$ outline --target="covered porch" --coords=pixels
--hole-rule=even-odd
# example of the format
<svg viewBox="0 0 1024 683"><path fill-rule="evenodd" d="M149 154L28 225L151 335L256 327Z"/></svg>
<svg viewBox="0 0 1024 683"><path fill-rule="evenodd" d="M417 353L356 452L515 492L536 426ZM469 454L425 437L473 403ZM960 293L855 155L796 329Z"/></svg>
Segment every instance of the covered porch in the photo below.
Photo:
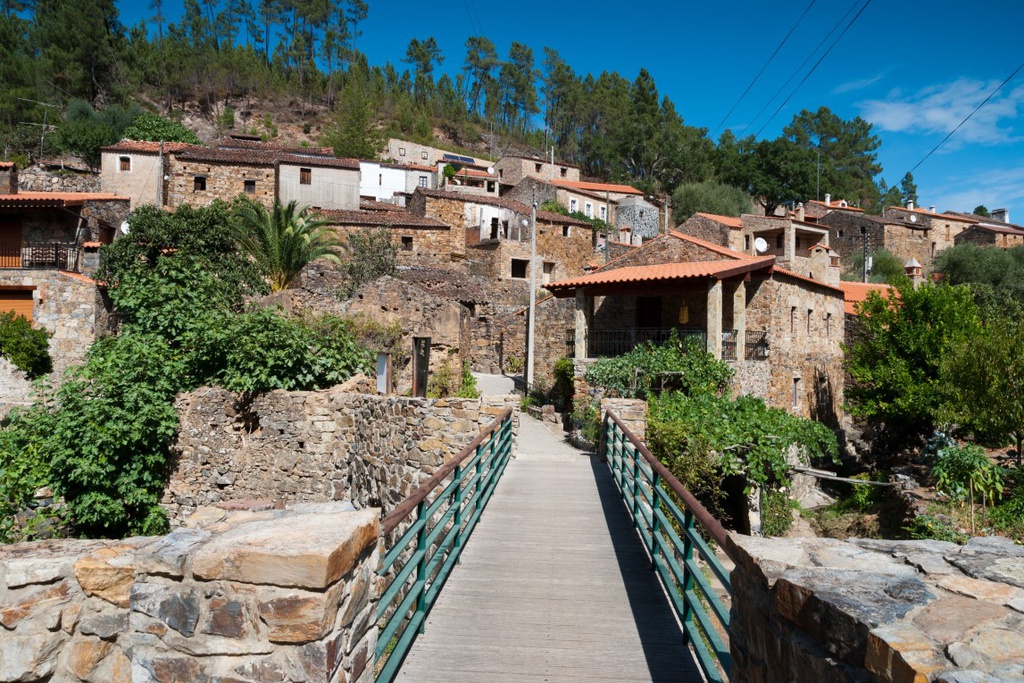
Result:
<svg viewBox="0 0 1024 683"><path fill-rule="evenodd" d="M766 360L768 353L767 321L748 321L748 305L753 293L749 288L754 273L768 274L776 261L772 256L751 259L667 264L621 268L549 284L547 288L558 298L575 297L575 326L565 332L566 356L579 359L618 356L645 342L664 342L675 332L681 340L693 340L717 358L727 360Z"/></svg>

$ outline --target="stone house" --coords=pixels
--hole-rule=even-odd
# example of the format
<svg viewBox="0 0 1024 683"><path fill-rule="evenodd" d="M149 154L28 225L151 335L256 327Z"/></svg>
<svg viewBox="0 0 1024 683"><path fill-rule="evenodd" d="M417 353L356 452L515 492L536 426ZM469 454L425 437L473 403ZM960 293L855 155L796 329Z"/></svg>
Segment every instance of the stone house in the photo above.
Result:
<svg viewBox="0 0 1024 683"><path fill-rule="evenodd" d="M414 164L397 164L384 162L360 160L360 198L390 203L405 207L409 196L419 187L430 189L437 189L437 170L434 166Z"/></svg>
<svg viewBox="0 0 1024 683"><path fill-rule="evenodd" d="M352 233L367 229L382 228L388 231L397 249L398 265L435 267L451 261L451 226L434 218L414 214L400 210L347 211L337 210L322 210L318 214L330 223L343 241Z"/></svg>
<svg viewBox="0 0 1024 683"><path fill-rule="evenodd" d="M738 251L744 250L743 227L741 218L697 212L677 227L675 231Z"/></svg>
<svg viewBox="0 0 1024 683"><path fill-rule="evenodd" d="M534 178L543 181L557 179L573 181L580 181L580 167L563 162L553 163L543 158L534 156L512 155L505 155L494 164L501 185L509 187L516 186L525 178Z"/></svg>
<svg viewBox="0 0 1024 683"><path fill-rule="evenodd" d="M446 150L405 140L390 138L383 156L385 160L402 165L428 165L439 169L439 162L449 163L451 161L460 159L475 166L486 168L493 163L489 160L479 157L474 157L461 154L454 154ZM452 158L446 159L446 155Z"/></svg>
<svg viewBox="0 0 1024 683"><path fill-rule="evenodd" d="M954 239L954 245L969 243L984 246L1007 249L1024 244L1024 227L1009 223L1007 211L1003 210L993 211L991 216L987 217L974 214L970 214L946 211L945 215L958 216L979 222L969 227L958 234Z"/></svg>
<svg viewBox="0 0 1024 683"><path fill-rule="evenodd" d="M956 236L979 221L961 214L940 214L935 212L935 207L931 206L928 210L914 207L913 202L909 202L906 207L886 207L883 213L884 219L900 221L905 224L922 225L927 232L928 251L926 259L916 258L928 269L937 255L954 245ZM898 234L889 250L904 260L909 260L910 256L904 257L901 251L902 247Z"/></svg>
<svg viewBox="0 0 1024 683"><path fill-rule="evenodd" d="M91 276L98 265L98 248L113 239L117 229L127 218L130 199L103 193L10 192L10 186L0 174L0 312L12 311L27 318L36 327L51 332L49 348L54 367L52 378L58 381L65 369L84 360L86 351L94 339L109 330L109 302ZM15 405L28 403L32 385L22 373L5 360L0 360L0 414ZM8 178L17 171L11 167L5 170Z"/></svg>
<svg viewBox="0 0 1024 683"><path fill-rule="evenodd" d="M508 198L418 189L410 201L409 210L417 215L431 217L451 226L451 253L453 259L466 259L473 272L486 273L496 278L528 278L531 206ZM595 237L588 222L555 213L537 211L537 255L548 270L548 278L561 277L555 273L582 273L585 265L593 257Z"/></svg>
<svg viewBox="0 0 1024 683"><path fill-rule="evenodd" d="M629 234L629 242L633 244L640 244L659 235L661 231L660 209L641 195L634 195L621 198L615 208L615 219L614 223L618 231L620 241L626 241L625 232Z"/></svg>
<svg viewBox="0 0 1024 683"><path fill-rule="evenodd" d="M113 145L101 148L100 187L102 191L128 197L132 209L145 204L165 205L169 180L167 176L170 158L195 146L185 143L166 143L123 140Z"/></svg>
<svg viewBox="0 0 1024 683"><path fill-rule="evenodd" d="M565 339L566 355L580 359L622 354L644 340L663 341L674 329L683 338L693 338L715 356L733 364L736 372L733 382L736 391L761 397L770 405L834 423L843 397L842 353L844 296L840 288L781 267L774 255L753 256L677 232L657 238L586 275L546 285L556 298L576 298L573 331L554 330L542 343L556 344L559 337Z"/></svg>
<svg viewBox="0 0 1024 683"><path fill-rule="evenodd" d="M483 167L444 161L440 161L438 165L439 184L442 189L459 193L498 196L500 191L497 173L491 171L489 167ZM455 169L454 175L450 177L443 173L448 165Z"/></svg>

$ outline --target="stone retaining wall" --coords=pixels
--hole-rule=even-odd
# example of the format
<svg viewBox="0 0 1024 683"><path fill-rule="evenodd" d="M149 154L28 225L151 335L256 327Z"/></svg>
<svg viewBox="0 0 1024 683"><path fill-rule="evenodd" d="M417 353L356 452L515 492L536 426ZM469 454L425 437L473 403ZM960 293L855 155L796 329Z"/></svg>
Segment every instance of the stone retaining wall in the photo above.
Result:
<svg viewBox="0 0 1024 683"><path fill-rule="evenodd" d="M992 683L1024 680L1024 549L1003 537L979 537L962 546L933 540L910 541L809 539L761 539L731 534L728 547L737 564L731 575L733 590L730 636L733 664L730 683L821 683L889 682Z"/></svg>
<svg viewBox="0 0 1024 683"><path fill-rule="evenodd" d="M518 412L518 397L486 397L482 399L417 399L348 393L339 387L317 392L270 391L244 403L228 391L204 387L176 399L180 422L175 447L177 461L162 502L176 526L199 506L226 501L249 500L311 502L350 500L357 507L378 506L387 510L403 500L442 464L455 455L510 404Z"/></svg>
<svg viewBox="0 0 1024 683"><path fill-rule="evenodd" d="M37 166L33 166L26 169L18 169L18 183L20 191L53 192L100 192L101 190L99 174L68 170L47 170Z"/></svg>
<svg viewBox="0 0 1024 683"><path fill-rule="evenodd" d="M336 505L300 505L288 510L238 511L204 508L183 528L160 538L134 538L121 541L67 540L20 544L0 548L0 680L24 682L181 683L206 682L269 683L372 682L376 631L376 570L379 564L379 510L345 511Z"/></svg>

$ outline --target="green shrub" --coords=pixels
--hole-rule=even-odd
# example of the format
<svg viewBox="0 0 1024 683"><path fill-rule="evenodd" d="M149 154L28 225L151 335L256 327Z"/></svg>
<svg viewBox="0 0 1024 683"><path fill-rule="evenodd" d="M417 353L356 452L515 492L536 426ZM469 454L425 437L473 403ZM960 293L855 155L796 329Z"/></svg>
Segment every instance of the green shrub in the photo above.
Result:
<svg viewBox="0 0 1024 683"><path fill-rule="evenodd" d="M795 503L789 499L785 488L780 489L769 487L764 490L762 497L761 524L762 535L766 537L780 537L785 535L792 525L793 521L792 511Z"/></svg>
<svg viewBox="0 0 1024 683"><path fill-rule="evenodd" d="M583 438L593 443L597 443L600 437L600 404L596 399L588 397L573 397L573 410L570 416L570 420L574 428L579 431Z"/></svg>
<svg viewBox="0 0 1024 683"><path fill-rule="evenodd" d="M468 362L464 362L461 377L461 384L456 396L460 398L468 398L472 399L479 398L480 394L477 386L476 379L470 371Z"/></svg>
<svg viewBox="0 0 1024 683"><path fill-rule="evenodd" d="M6 357L16 367L25 372L30 379L49 373L52 369L52 363L47 344L52 333L42 329L33 329L30 322L23 316L17 316L12 312L0 313L0 356Z"/></svg>
<svg viewBox="0 0 1024 683"><path fill-rule="evenodd" d="M911 539L931 539L956 543L962 545L970 539L969 535L958 530L953 526L930 515L918 515L904 530Z"/></svg>
<svg viewBox="0 0 1024 683"><path fill-rule="evenodd" d="M552 389L552 397L560 406L564 404L567 399L571 398L574 391L575 368L573 360L568 358L563 357L558 359L553 366L554 383Z"/></svg>

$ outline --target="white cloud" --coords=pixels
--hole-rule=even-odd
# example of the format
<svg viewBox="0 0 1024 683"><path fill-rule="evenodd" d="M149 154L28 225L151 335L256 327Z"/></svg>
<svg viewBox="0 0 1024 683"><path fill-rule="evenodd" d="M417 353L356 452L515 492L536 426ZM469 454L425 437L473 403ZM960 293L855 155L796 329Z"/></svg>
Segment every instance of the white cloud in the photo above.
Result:
<svg viewBox="0 0 1024 683"><path fill-rule="evenodd" d="M939 210L970 211L982 203L990 209L1011 206L1020 207L1024 202L1024 166L988 170L972 176L968 179L951 178L947 185L937 188L935 194L941 201L944 208ZM1024 215L1011 215L1011 220L1021 224Z"/></svg>
<svg viewBox="0 0 1024 683"><path fill-rule="evenodd" d="M860 105L864 118L885 131L933 135L949 133L998 86L999 82L961 78L953 82L925 87L913 93L906 94L897 89L890 92L885 99L864 101ZM1024 86L1002 89L946 142L945 148L953 149L967 143L990 145L1004 144L1021 140L1012 125L1018 116L1018 110L1024 102Z"/></svg>
<svg viewBox="0 0 1024 683"><path fill-rule="evenodd" d="M882 79L886 74L883 72L871 77L868 77L844 83L836 87L832 90L832 94L839 94L864 89L874 84Z"/></svg>

